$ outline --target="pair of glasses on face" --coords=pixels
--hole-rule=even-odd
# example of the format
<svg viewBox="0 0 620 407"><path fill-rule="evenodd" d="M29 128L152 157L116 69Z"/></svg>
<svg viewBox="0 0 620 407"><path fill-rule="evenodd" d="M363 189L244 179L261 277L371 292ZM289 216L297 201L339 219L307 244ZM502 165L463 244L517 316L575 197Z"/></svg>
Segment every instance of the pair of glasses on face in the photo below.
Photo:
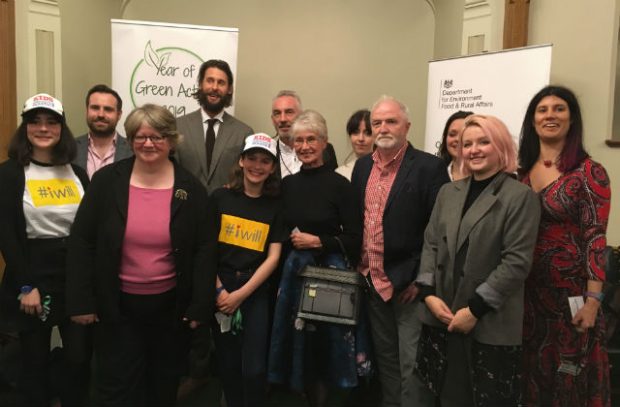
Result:
<svg viewBox="0 0 620 407"><path fill-rule="evenodd" d="M318 137L312 136L308 136L310 137L302 138L294 138L293 143L294 141L294 145L298 146L302 146L304 143L310 146L314 146L318 143L319 139Z"/></svg>
<svg viewBox="0 0 620 407"><path fill-rule="evenodd" d="M159 144L163 143L166 138L166 136L158 135L147 136L139 135L134 137L133 142L139 144L144 144L147 140L147 139L151 141L154 144Z"/></svg>

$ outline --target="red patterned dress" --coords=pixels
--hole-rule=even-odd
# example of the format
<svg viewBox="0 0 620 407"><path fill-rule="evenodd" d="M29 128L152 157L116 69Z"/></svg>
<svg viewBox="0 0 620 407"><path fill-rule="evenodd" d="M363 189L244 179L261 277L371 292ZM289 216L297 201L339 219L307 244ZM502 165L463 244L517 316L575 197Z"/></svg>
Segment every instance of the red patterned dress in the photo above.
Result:
<svg viewBox="0 0 620 407"><path fill-rule="evenodd" d="M579 334L571 323L572 317L567 297L585 295L588 280L604 280L603 259L602 253L606 243L606 230L610 205L610 183L605 169L599 164L587 158L575 169L563 175L540 191L542 216L532 269L525 286L525 304L523 350L524 359L523 382L523 401L525 406L564 407L606 407L610 406L609 365L604 336L604 322L600 309L595 327ZM529 175L522 182L530 185Z"/></svg>

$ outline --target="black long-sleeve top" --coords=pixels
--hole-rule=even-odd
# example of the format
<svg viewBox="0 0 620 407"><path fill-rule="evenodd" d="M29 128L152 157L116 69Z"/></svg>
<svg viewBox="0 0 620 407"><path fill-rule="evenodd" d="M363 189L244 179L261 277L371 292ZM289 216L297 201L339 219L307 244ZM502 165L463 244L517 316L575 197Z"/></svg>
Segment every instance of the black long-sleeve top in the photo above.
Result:
<svg viewBox="0 0 620 407"><path fill-rule="evenodd" d="M282 184L282 194L284 206L284 222L290 233L296 226L302 232L313 234L319 237L323 246L321 253L341 253L338 243L334 237L338 236L344 245L349 261L353 264L358 263L361 244L362 232L362 226L360 221L359 206L354 189L347 179L325 166L309 169L303 168L296 174L285 177Z"/></svg>

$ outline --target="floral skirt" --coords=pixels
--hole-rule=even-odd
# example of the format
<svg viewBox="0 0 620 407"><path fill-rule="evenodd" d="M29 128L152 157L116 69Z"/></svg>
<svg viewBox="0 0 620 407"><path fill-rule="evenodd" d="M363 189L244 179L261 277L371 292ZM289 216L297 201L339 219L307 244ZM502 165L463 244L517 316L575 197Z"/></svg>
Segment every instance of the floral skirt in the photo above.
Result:
<svg viewBox="0 0 620 407"><path fill-rule="evenodd" d="M448 374L448 369L455 368L451 363L461 363L467 366L457 366L469 376L461 378L457 385L471 386L471 401L463 401L463 405L474 405L478 407L514 407L519 405L520 397L520 384L521 346L501 346L484 344L476 341L470 336L457 334L450 334L446 330L424 325L419 341L415 370L420 378L436 396L440 397L443 391L449 392L455 383L447 383L445 379ZM456 360L448 358L448 343L451 339L463 342L464 350Z"/></svg>
<svg viewBox="0 0 620 407"><path fill-rule="evenodd" d="M605 337L605 322L600 309L595 326L585 332L578 332L572 324L567 297L580 293L581 287L561 288L546 288L538 286L526 290L525 303L523 361L523 405L530 407L540 406L559 407L610 407L610 372Z"/></svg>

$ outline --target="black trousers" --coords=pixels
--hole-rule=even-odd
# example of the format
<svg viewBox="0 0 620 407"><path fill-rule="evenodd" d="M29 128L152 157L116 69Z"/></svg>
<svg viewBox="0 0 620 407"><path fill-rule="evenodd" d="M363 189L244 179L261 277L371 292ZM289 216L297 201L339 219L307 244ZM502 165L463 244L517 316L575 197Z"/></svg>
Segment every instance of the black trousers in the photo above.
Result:
<svg viewBox="0 0 620 407"><path fill-rule="evenodd" d="M143 295L121 294L121 307L124 317L118 322L101 322L95 325L94 332L95 355L97 366L97 401L99 406L136 407L144 406L154 407L175 405L177 388L183 359L186 355L183 350L185 341L182 340L184 327L176 314L175 290L155 295Z"/></svg>
<svg viewBox="0 0 620 407"><path fill-rule="evenodd" d="M267 285L263 285L244 301L241 307L243 330L235 335L230 332L221 333L218 323L213 324L213 334L215 345L215 353L220 377L222 381L227 407L261 407L265 405L266 387L266 371L269 330L269 293Z"/></svg>
<svg viewBox="0 0 620 407"><path fill-rule="evenodd" d="M49 239L28 239L29 267L33 275L34 286L39 290L42 302L47 295L50 299L50 313L45 323L37 317L20 314L19 333L22 366L18 386L26 406L48 406L52 397L59 396L63 406L81 406L87 393L90 367L90 347L89 328L71 323L64 315L64 282L66 251L66 238L51 238ZM51 332L53 326L58 326L63 344L63 348L54 372L50 371L51 365L50 350ZM54 380L54 389L50 375Z"/></svg>
<svg viewBox="0 0 620 407"><path fill-rule="evenodd" d="M87 327L77 325L66 321L58 326L63 344L63 351L57 369L53 372L60 386L56 390L58 394L52 394L50 383L50 344L52 327L44 324L19 332L21 351L22 371L18 385L26 406L45 406L49 405L51 397L56 395L60 398L63 407L83 406L88 389L88 384L90 364L90 353L84 348L87 344Z"/></svg>

